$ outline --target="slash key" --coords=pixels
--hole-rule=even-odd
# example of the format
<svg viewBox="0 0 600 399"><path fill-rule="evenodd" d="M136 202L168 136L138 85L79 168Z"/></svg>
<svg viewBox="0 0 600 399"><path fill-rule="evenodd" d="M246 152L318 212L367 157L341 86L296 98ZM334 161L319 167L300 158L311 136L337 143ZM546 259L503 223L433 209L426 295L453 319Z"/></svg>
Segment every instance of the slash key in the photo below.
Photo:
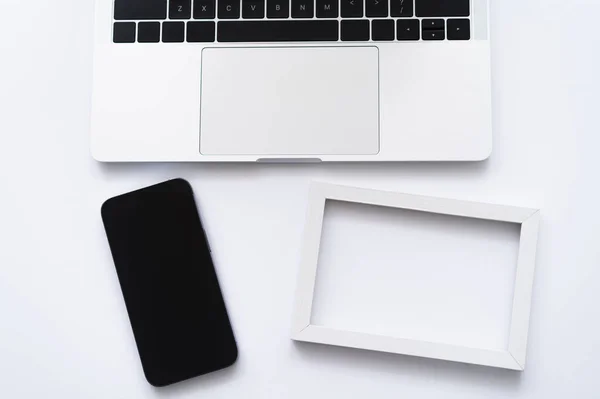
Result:
<svg viewBox="0 0 600 399"><path fill-rule="evenodd" d="M413 6L413 0L391 0L391 17L412 17L414 13Z"/></svg>

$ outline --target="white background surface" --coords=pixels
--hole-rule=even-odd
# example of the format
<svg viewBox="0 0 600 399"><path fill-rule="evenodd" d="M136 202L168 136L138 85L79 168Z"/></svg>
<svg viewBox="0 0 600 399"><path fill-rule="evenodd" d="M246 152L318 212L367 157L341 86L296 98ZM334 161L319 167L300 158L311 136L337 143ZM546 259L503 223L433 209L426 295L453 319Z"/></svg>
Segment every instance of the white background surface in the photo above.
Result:
<svg viewBox="0 0 600 399"><path fill-rule="evenodd" d="M89 0L0 0L0 305L0 397L13 398L330 398L506 398L561 398L575 394L579 398L596 398L600 393L600 327L598 309L600 276L598 171L600 167L599 73L600 67L599 3L595 0L492 0L494 134L494 153L489 161L477 164L268 165L215 165L173 164L105 165L94 162L89 155L88 125L90 104L93 2ZM293 293L308 185L313 179L423 194L542 208L536 281L534 287L527 369L523 373L430 360L291 342L288 338ZM164 389L154 389L144 381L100 219L100 204L110 196L176 176L187 178L194 187L242 355L232 369Z"/></svg>

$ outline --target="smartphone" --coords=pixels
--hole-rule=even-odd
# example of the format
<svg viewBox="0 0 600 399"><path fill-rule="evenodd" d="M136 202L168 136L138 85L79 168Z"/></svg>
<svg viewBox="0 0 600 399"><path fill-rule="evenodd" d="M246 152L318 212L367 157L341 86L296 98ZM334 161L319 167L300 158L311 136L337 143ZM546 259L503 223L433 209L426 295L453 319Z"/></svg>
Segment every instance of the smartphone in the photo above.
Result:
<svg viewBox="0 0 600 399"><path fill-rule="evenodd" d="M211 253L197 209L192 189L188 182L182 179L174 179L109 199L103 205L101 210L102 218L144 373L148 382L154 386L164 386L228 367L237 359L238 350L213 263Z"/></svg>

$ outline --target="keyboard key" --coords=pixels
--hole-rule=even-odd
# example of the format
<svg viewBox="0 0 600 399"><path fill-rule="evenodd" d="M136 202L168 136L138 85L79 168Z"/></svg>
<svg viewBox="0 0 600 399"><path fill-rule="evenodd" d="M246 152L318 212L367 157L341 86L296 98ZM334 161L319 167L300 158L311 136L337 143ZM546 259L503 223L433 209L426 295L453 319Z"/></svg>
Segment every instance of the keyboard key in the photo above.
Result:
<svg viewBox="0 0 600 399"><path fill-rule="evenodd" d="M396 36L398 41L413 40L420 40L420 21L417 19L407 19L405 20L397 20L397 24L396 28L397 34Z"/></svg>
<svg viewBox="0 0 600 399"><path fill-rule="evenodd" d="M342 18L358 18L363 17L363 0L341 0L341 14Z"/></svg>
<svg viewBox="0 0 600 399"><path fill-rule="evenodd" d="M388 17L388 0L365 0L366 6L366 17Z"/></svg>
<svg viewBox="0 0 600 399"><path fill-rule="evenodd" d="M470 40L470 19L448 19L447 24L447 32L448 40Z"/></svg>
<svg viewBox="0 0 600 399"><path fill-rule="evenodd" d="M372 20L372 40L377 41L390 41L394 40L394 32L395 34L394 22L393 20L384 20Z"/></svg>
<svg viewBox="0 0 600 399"><path fill-rule="evenodd" d="M238 19L240 16L240 0L218 0L218 19Z"/></svg>
<svg viewBox="0 0 600 399"><path fill-rule="evenodd" d="M257 19L264 18L264 0L242 0L242 17L249 19Z"/></svg>
<svg viewBox="0 0 600 399"><path fill-rule="evenodd" d="M167 15L167 0L115 0L114 5L114 20L137 20L160 19L166 19Z"/></svg>
<svg viewBox="0 0 600 399"><path fill-rule="evenodd" d="M191 0L170 0L169 5L169 19L187 19L191 18Z"/></svg>
<svg viewBox="0 0 600 399"><path fill-rule="evenodd" d="M194 0L194 19L215 19L215 0Z"/></svg>
<svg viewBox="0 0 600 399"><path fill-rule="evenodd" d="M417 17L453 17L470 16L470 7L469 0L415 0L416 12Z"/></svg>
<svg viewBox="0 0 600 399"><path fill-rule="evenodd" d="M436 30L444 29L445 27L445 23L443 19L424 19L422 22L422 26L423 30L427 29Z"/></svg>
<svg viewBox="0 0 600 399"><path fill-rule="evenodd" d="M136 35L136 26L135 22L118 22L114 23L113 30L113 43L134 43Z"/></svg>
<svg viewBox="0 0 600 399"><path fill-rule="evenodd" d="M137 41L140 43L158 43L160 40L160 22L140 22L138 25L138 37Z"/></svg>
<svg viewBox="0 0 600 399"><path fill-rule="evenodd" d="M162 38L163 42L167 43L184 42L184 34L185 22L164 22L162 26L163 27Z"/></svg>
<svg viewBox="0 0 600 399"><path fill-rule="evenodd" d="M341 41L368 41L370 36L369 20L342 20L341 25Z"/></svg>
<svg viewBox="0 0 600 399"><path fill-rule="evenodd" d="M267 0L267 18L289 18L289 0Z"/></svg>
<svg viewBox="0 0 600 399"><path fill-rule="evenodd" d="M445 38L445 31L443 30L433 30L423 29L422 34L423 41L424 40L428 40L432 41L437 40L444 40Z"/></svg>
<svg viewBox="0 0 600 399"><path fill-rule="evenodd" d="M338 41L338 20L303 20L299 21L291 20L287 21L256 21L252 22L232 21L219 21L217 27L217 40L220 42L277 42L310 41Z"/></svg>
<svg viewBox="0 0 600 399"><path fill-rule="evenodd" d="M316 0L316 14L317 18L338 18L338 0Z"/></svg>
<svg viewBox="0 0 600 399"><path fill-rule="evenodd" d="M391 17L413 17L414 12L413 7L413 0L391 0Z"/></svg>
<svg viewBox="0 0 600 399"><path fill-rule="evenodd" d="M312 18L314 14L314 0L292 0L292 9L291 13L293 18Z"/></svg>
<svg viewBox="0 0 600 399"><path fill-rule="evenodd" d="M208 21L204 22L189 22L187 25L187 42L214 42L215 38L215 23L212 21Z"/></svg>

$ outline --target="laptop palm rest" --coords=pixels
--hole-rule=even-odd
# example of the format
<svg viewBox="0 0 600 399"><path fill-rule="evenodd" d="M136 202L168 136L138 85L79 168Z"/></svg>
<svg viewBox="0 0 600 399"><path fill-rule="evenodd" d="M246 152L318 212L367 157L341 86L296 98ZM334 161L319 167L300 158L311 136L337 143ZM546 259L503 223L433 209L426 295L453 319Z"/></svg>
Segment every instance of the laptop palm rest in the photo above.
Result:
<svg viewBox="0 0 600 399"><path fill-rule="evenodd" d="M202 51L201 89L200 152L205 155L255 155L262 159L264 155L285 157L319 155L366 155L377 154L379 150L379 82L378 48L374 47L283 47L279 48L207 48Z"/></svg>

